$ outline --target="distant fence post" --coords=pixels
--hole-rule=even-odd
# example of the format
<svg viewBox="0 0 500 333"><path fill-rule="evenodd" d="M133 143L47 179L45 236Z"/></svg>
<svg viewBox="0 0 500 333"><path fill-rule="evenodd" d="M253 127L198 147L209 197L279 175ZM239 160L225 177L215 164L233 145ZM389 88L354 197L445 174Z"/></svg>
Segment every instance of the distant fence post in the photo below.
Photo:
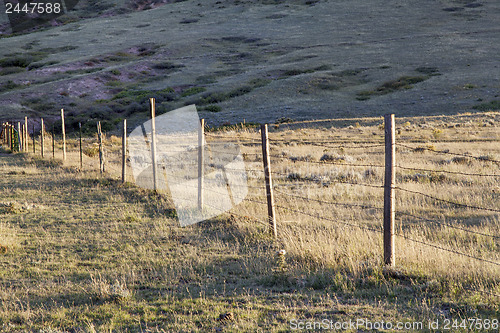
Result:
<svg viewBox="0 0 500 333"><path fill-rule="evenodd" d="M82 137L81 122L79 122L79 143L80 161L80 168L82 171L83 167L83 159L82 142Z"/></svg>
<svg viewBox="0 0 500 333"><path fill-rule="evenodd" d="M55 159L55 138L54 123L52 123L52 158Z"/></svg>
<svg viewBox="0 0 500 333"><path fill-rule="evenodd" d="M42 159L44 156L44 131L45 133L44 126L44 121L42 117L41 119L41 140L40 144L41 148L41 153Z"/></svg>
<svg viewBox="0 0 500 333"><path fill-rule="evenodd" d="M17 122L18 137L18 141L19 145L18 146L18 150L19 152L23 151L22 145L24 141L24 138L22 138L21 123L19 122Z"/></svg>
<svg viewBox="0 0 500 333"><path fill-rule="evenodd" d="M198 209L202 210L203 208L204 202L203 198L204 194L204 145L203 147L204 139L204 134L205 120L201 118L200 123L200 127L198 135Z"/></svg>
<svg viewBox="0 0 500 333"><path fill-rule="evenodd" d="M395 199L394 194L395 172L395 121L394 114L388 114L384 116L385 142L385 170L384 193L384 264L391 266L395 266L395 237L394 232L395 228L394 224L395 216Z"/></svg>
<svg viewBox="0 0 500 333"><path fill-rule="evenodd" d="M158 188L157 179L157 170L156 149L156 141L155 120L155 98L150 98L151 123L151 146L152 162L153 184L154 189L156 192Z"/></svg>
<svg viewBox="0 0 500 333"><path fill-rule="evenodd" d="M33 135L33 154L36 154L36 147L35 132L35 126L33 123L32 127Z"/></svg>
<svg viewBox="0 0 500 333"><path fill-rule="evenodd" d="M264 172L265 178L267 199L268 211L268 215L271 231L275 239L277 238L277 232L275 211L273 191L272 183L272 179L270 159L270 153L268 135L268 128L267 124L262 124L261 127L262 149L263 156Z"/></svg>
<svg viewBox="0 0 500 333"><path fill-rule="evenodd" d="M123 125L122 144L122 183L126 183L126 160L127 156L126 152L127 148L127 121L125 118L123 121Z"/></svg>
<svg viewBox="0 0 500 333"><path fill-rule="evenodd" d="M61 113L62 129L63 147L63 161L66 161L66 141L65 124L64 113L64 109L61 109Z"/></svg>
<svg viewBox="0 0 500 333"><path fill-rule="evenodd" d="M29 147L28 146L29 136L28 125L28 121L26 116L25 115L24 124L24 133L25 137L24 143L25 141L24 149L25 147L25 152L28 152Z"/></svg>
<svg viewBox="0 0 500 333"><path fill-rule="evenodd" d="M100 172L101 174L105 172L104 150L103 143L102 130L101 126L101 122L99 121L97 125L98 132L99 150L100 170Z"/></svg>
<svg viewBox="0 0 500 333"><path fill-rule="evenodd" d="M10 137L11 147L11 151L14 152L15 143L15 139L14 126L12 122L10 125Z"/></svg>
<svg viewBox="0 0 500 333"><path fill-rule="evenodd" d="M26 145L25 127L25 125L23 124L21 124L22 141L22 150L23 152L27 152Z"/></svg>

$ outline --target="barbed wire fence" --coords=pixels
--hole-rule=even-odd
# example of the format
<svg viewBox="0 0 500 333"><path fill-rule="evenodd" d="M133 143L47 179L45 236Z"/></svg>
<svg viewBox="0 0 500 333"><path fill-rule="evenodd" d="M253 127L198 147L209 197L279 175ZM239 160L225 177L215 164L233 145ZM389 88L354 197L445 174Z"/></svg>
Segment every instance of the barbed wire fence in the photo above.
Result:
<svg viewBox="0 0 500 333"><path fill-rule="evenodd" d="M499 179L500 174L454 171L443 168L437 169L411 167L404 165L387 164L357 163L340 159L336 160L326 156L318 161L306 158L297 158L283 154L270 153L267 147L267 157L279 161L285 159L292 163L287 163L287 171L272 170L273 163L266 165L265 157L266 153L265 141L274 148L288 142L283 139L270 140L263 124L261 133L265 131L265 138L242 138L237 141L242 147L251 148L263 147L262 152L242 152L245 161L252 157L254 162L263 161L263 168L245 168L246 172L254 175L255 181L266 179L266 184L254 185L248 184L248 188L262 192L258 196L239 198L243 202L259 205L271 212L277 209L282 213L298 214L310 218L384 235L384 242L394 242L394 236L427 247L467 258L493 266L500 266L500 262L466 253L462 251L412 237L401 229L397 232L394 226L394 220L397 216L402 223L427 223L457 230L469 234L488 238L497 243L500 236L476 230L463 226L402 211L394 211L386 201L388 196L384 196L384 208L367 203L338 202L331 200L325 200L284 190L283 189L317 184L322 187L337 185L355 186L388 192L394 197L399 193L403 193L452 207L496 214L500 213L500 209L444 199L437 196L396 185L387 181L383 184L363 183L358 180L347 177L331 177L327 180L299 171L293 171L293 165L300 164L327 167L349 167L369 170L374 169L386 169L445 174L461 176ZM30 139L27 118L25 124L15 123L2 123L0 139L3 144L13 151L41 153L44 149L36 147L43 143L42 136L52 139L52 159L55 159L56 151L64 150L63 161L67 154L74 155L79 154L80 171L89 170L96 170L101 162L95 160L98 155L106 156L106 166L115 174L121 174L123 182L132 179L127 169L126 132L126 123L124 123L124 134L121 139L117 137L106 138L105 143L110 149L99 154L98 137L82 139L75 131L66 138L63 130L62 145L53 131L49 136L42 126L37 140L34 130ZM392 149L420 152L424 150L430 153L500 165L500 161L488 155L479 156L420 146L414 147L406 143L394 142L388 146L387 138L393 134L394 128L386 122L386 142L363 142L357 145L341 142L333 145L331 141L307 139L300 142L301 145L307 145L326 149L348 149L371 150L385 147L385 156ZM383 228L310 212L296 207L274 202L274 193L277 193L280 203L286 197L307 203L313 202L326 207L341 207L366 210L372 212L384 212L384 220L389 219L389 228L386 222ZM246 222L253 221L263 226L268 225L271 230L276 229L280 232L279 223L274 214L267 214L266 218L260 218L231 211L227 213L238 217ZM207 141L219 139L227 140L227 135L208 132L203 134ZM396 260L392 257L385 264L394 265ZM213 148L213 153L224 153ZM258 200L263 196L267 200ZM276 182L272 184L273 177ZM268 177L264 177L267 171Z"/></svg>

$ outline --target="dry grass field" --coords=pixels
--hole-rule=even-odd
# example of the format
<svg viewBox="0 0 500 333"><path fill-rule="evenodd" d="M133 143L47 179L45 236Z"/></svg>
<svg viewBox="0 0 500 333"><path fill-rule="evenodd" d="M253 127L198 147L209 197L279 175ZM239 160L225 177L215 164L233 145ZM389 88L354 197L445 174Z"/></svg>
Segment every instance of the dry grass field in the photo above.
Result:
<svg viewBox="0 0 500 333"><path fill-rule="evenodd" d="M230 212L190 227L179 228L172 202L168 195L138 188L131 181L121 185L119 158L121 141L110 135L106 141L108 172L99 175L97 157L85 156L83 169L79 169L78 141L70 139L68 160L62 164L60 149L56 150L56 159L30 154L1 154L0 247L0 326L2 332L275 332L290 330L292 320L343 322L363 318L373 321L423 322L425 332L429 321L475 318L491 320L500 318L500 222L498 210L500 206L500 136L498 111L471 115L397 119L397 164L402 167L437 171L397 169L397 187L472 206L488 208L494 211L458 206L402 190L396 192L397 265L395 269L384 269L381 232L383 197L383 162L384 156L382 118L366 118L278 124L271 127L270 140L278 219L278 241L268 234L259 133L254 127L233 128L207 133L207 139L240 143L243 151L249 179L249 194L244 202ZM95 137L83 140L86 153L93 156ZM457 327L454 332L476 330ZM450 153L476 156L476 159Z"/></svg>

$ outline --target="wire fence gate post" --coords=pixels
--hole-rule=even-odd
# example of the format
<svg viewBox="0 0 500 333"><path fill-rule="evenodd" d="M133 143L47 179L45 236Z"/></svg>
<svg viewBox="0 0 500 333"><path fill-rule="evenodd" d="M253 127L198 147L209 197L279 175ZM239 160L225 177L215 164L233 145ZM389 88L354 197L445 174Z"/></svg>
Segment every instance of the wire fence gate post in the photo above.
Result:
<svg viewBox="0 0 500 333"><path fill-rule="evenodd" d="M385 169L384 192L384 264L391 266L395 266L395 237L394 233L395 229L394 223L395 217L395 199L394 195L395 169L395 121L394 114L388 114L384 116L385 144Z"/></svg>
<svg viewBox="0 0 500 333"><path fill-rule="evenodd" d="M202 210L204 202L203 198L204 186L204 145L203 147L204 139L204 131L205 123L204 119L200 119L200 128L198 134L198 209Z"/></svg>
<svg viewBox="0 0 500 333"><path fill-rule="evenodd" d="M270 161L270 153L268 135L268 124L262 124L261 127L262 149L265 180L266 186L266 192L268 211L268 216L270 228L273 235L276 240L277 234L276 220L274 200L272 183L272 179Z"/></svg>
<svg viewBox="0 0 500 333"><path fill-rule="evenodd" d="M157 191L158 187L157 180L157 171L156 150L156 140L155 119L155 98L150 98L150 102L151 122L151 146L152 162L153 184L154 191Z"/></svg>

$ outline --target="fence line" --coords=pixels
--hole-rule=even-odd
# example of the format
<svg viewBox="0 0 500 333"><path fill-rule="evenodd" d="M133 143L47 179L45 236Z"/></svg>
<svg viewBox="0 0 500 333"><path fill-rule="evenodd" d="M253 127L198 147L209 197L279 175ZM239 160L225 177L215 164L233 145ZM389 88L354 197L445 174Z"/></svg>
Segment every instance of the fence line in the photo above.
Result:
<svg viewBox="0 0 500 333"><path fill-rule="evenodd" d="M298 186L310 183L344 184L361 186L373 188L384 188L383 185L361 183L354 181L333 179L325 180L317 180L307 176L301 176L300 172L286 172L269 170L269 175L281 176L291 180L295 175L302 183L286 184L275 183L271 188L280 194L309 202L315 202L325 205L348 207L366 209L383 210L383 208L370 205L344 203L311 198L278 189L283 186ZM298 144L335 149L369 149L383 147L384 143L363 141L360 145L352 145L353 141L333 143L339 145L332 145L333 137L331 141L319 140L306 140L298 142ZM284 155L268 154L268 156L282 160L287 159L293 162L299 162L327 166L331 165L367 168L387 168L387 165L363 164L340 162L303 160ZM345 225L373 232L382 233L384 230L361 225L343 220L334 219L279 205L274 205L279 209L311 217L317 219ZM425 193L394 186L394 190L420 195L430 199L461 207L499 213L499 209L475 206L438 198ZM499 239L500 237L454 225L403 212L398 212L398 216L404 216L435 224L442 225L469 233ZM415 168L399 165L394 167L404 170L452 174L466 176L491 177L500 177L500 174L488 174L419 168ZM446 151L438 151L432 148L424 147L415 148L402 143L397 143L393 145L413 150L422 149L436 153L463 157L496 163L500 162L488 157L476 156ZM398 234L397 236L420 244L496 265L500 264L494 261L477 257L420 240L413 239L403 234ZM238 140L239 144L260 146L262 142L251 138ZM256 198L248 198L236 198L244 201L269 206L269 204ZM254 220L265 225L269 225L269 223L257 218L244 216L231 212L226 213L232 215ZM227 135L219 135L205 132L203 136L214 138L227 138ZM111 170L118 171L112 164L120 164L120 161L108 160L107 165ZM270 145L290 142L285 139L269 140ZM16 138L14 126L12 126L10 140L13 147ZM243 152L239 151L244 156L252 156L261 157L262 153ZM253 186L247 184L246 188L262 190L267 187L263 185ZM232 154L231 152L208 149L209 153ZM263 169L245 168L247 171L263 173ZM66 141L64 136L63 151L63 159L66 159ZM6 135L6 127L2 126L2 138ZM126 164L122 158L122 175ZM223 168L227 170L242 171L239 169ZM126 133L124 131L122 141L126 139ZM204 190L217 193L211 189L205 188ZM122 157L125 152L122 147ZM81 143L79 152L82 153ZM33 131L33 140L35 140L35 135ZM277 181L284 178L277 177ZM63 117L63 110L60 111Z"/></svg>

